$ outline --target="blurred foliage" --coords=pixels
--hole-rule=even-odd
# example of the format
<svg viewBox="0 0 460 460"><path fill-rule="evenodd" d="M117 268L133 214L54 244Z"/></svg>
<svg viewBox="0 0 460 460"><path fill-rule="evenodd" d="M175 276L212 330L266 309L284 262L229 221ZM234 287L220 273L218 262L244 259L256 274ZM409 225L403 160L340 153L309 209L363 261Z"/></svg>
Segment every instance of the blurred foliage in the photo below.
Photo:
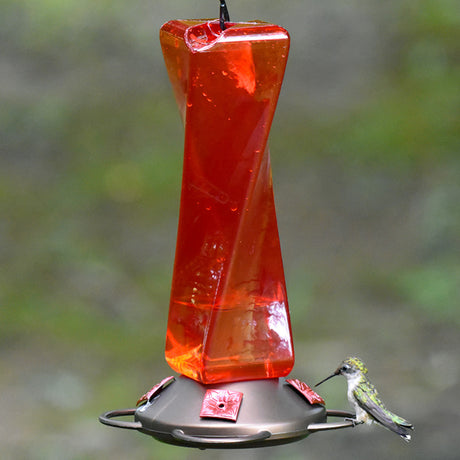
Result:
<svg viewBox="0 0 460 460"><path fill-rule="evenodd" d="M460 94L457 87L460 77L460 12L455 1L439 1L425 0L416 4L412 2L401 2L400 21L396 24L393 39L397 46L388 72L382 74L380 84L376 86L368 101L347 113L345 117L335 121L333 117L318 120L316 113L306 120L295 113L281 122L284 131L288 131L280 141L286 152L298 152L337 155L353 167L357 164L365 164L371 167L399 169L427 167L452 159L457 161L460 148ZM301 149L297 148L297 142L301 142Z"/></svg>
<svg viewBox="0 0 460 460"><path fill-rule="evenodd" d="M416 269L402 273L399 280L395 281L397 287L401 290L403 295L411 302L421 307L438 320L453 321L460 325L460 316L458 313L458 300L460 296L460 268L457 264L452 266L446 265L435 265Z"/></svg>

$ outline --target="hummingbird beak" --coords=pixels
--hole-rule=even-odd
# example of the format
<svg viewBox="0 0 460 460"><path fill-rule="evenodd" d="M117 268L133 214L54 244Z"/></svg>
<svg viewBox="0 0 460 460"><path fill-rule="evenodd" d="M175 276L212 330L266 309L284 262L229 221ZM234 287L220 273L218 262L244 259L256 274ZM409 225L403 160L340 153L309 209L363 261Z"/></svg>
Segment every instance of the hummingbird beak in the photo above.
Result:
<svg viewBox="0 0 460 460"><path fill-rule="evenodd" d="M326 381L340 374L339 370L336 370L335 372L321 381L314 386L316 387L320 385Z"/></svg>

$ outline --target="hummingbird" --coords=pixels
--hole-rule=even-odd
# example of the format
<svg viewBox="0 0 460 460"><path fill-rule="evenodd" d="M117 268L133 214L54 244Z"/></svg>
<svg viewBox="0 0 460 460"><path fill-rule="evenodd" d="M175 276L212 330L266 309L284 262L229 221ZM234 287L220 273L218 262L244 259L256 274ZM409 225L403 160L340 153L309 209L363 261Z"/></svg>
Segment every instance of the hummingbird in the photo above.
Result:
<svg viewBox="0 0 460 460"><path fill-rule="evenodd" d="M337 375L342 375L347 379L348 387L347 397L350 403L355 408L356 418L351 420L355 424L360 424L364 423L371 424L375 422L394 432L407 442L411 440L410 430L414 429L413 425L408 421L389 411L380 399L377 390L367 377L368 370L363 362L358 357L349 357L342 362L333 374L324 379L314 386L317 386Z"/></svg>

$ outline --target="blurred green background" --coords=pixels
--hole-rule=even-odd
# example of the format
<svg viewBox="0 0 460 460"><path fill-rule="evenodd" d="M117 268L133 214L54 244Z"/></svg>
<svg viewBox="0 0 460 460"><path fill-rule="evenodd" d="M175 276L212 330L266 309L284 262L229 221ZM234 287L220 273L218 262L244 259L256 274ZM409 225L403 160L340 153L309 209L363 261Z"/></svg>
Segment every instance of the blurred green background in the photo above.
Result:
<svg viewBox="0 0 460 460"><path fill-rule="evenodd" d="M385 459L457 459L460 398L460 13L457 0L323 1L228 0L232 20L263 19L287 27L292 37L291 54L271 134L273 178L296 350L296 364L292 375L312 384L331 373L345 356L355 353L367 362L371 377L390 409L414 422L416 430L410 445L377 426L317 434L289 446L245 451L201 451L163 445L146 436L100 425L96 417L108 409L131 407L142 393L171 372L163 356L180 192L183 132L162 59L158 36L160 25L173 18L216 17L218 1L0 0L0 435L1 459L195 459L200 458L299 459L364 458ZM334 379L320 389L330 408L348 408L345 380Z"/></svg>

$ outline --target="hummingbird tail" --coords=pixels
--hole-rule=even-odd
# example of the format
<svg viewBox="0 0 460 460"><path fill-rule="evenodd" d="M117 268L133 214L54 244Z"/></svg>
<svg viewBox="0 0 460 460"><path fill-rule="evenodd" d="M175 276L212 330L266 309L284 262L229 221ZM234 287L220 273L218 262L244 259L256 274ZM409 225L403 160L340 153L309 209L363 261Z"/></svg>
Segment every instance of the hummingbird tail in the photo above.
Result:
<svg viewBox="0 0 460 460"><path fill-rule="evenodd" d="M413 425L408 421L387 410L381 402L380 405L368 405L367 409L372 418L386 428L391 431L399 435L403 439L407 442L411 441L411 436L410 431L414 429Z"/></svg>
<svg viewBox="0 0 460 460"><path fill-rule="evenodd" d="M414 429L413 425L408 422L405 423L407 424L401 425L397 424L397 429L393 430L394 431L403 439L407 442L410 442L411 438L410 430Z"/></svg>
<svg viewBox="0 0 460 460"><path fill-rule="evenodd" d="M411 435L407 433L405 434L400 434L400 436L404 441L409 442L411 441Z"/></svg>

